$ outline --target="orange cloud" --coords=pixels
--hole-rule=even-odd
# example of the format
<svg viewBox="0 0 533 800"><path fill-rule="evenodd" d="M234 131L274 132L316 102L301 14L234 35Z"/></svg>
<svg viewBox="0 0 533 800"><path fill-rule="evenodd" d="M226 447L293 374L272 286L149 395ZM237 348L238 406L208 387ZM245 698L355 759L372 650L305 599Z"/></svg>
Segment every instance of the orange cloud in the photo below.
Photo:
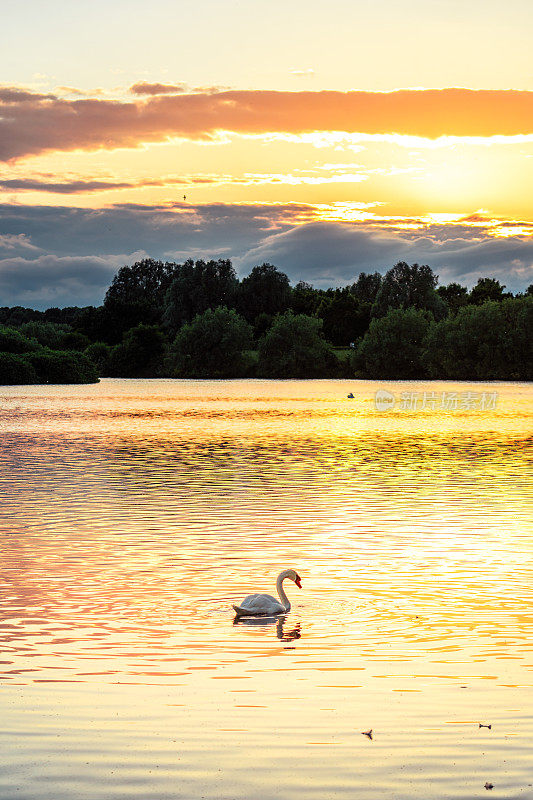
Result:
<svg viewBox="0 0 533 800"><path fill-rule="evenodd" d="M146 99L125 102L100 99L69 99L35 94L7 87L0 90L0 159L7 161L51 150L93 150L102 148L135 147L145 142L161 142L171 138L210 139L222 130L246 134L281 132L296 134L317 131L344 131L354 133L408 135L433 139L443 136L489 137L533 134L533 92L513 90L480 90L460 89L400 90L388 92L338 91L303 92L263 91L197 91L192 93L150 96Z"/></svg>

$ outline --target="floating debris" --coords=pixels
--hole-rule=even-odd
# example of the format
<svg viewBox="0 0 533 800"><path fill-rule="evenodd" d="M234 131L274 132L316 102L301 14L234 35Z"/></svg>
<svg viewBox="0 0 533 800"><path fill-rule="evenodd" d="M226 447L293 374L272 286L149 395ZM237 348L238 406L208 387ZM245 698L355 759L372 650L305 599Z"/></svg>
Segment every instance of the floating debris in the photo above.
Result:
<svg viewBox="0 0 533 800"><path fill-rule="evenodd" d="M494 786L492 783L488 782L487 781L484 785L484 787L486 790L490 790L494 788Z"/></svg>
<svg viewBox="0 0 533 800"><path fill-rule="evenodd" d="M372 740L373 738L373 731L371 728L370 730L362 732L361 733L366 736L370 739Z"/></svg>
<svg viewBox="0 0 533 800"><path fill-rule="evenodd" d="M479 723L479 728L486 728L490 730L491 730L491 724L485 724Z"/></svg>

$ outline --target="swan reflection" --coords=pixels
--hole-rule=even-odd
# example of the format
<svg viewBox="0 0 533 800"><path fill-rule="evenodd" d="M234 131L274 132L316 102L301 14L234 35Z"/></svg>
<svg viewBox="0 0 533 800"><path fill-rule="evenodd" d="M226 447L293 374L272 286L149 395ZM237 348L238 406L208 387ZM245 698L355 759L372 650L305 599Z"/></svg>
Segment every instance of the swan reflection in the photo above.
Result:
<svg viewBox="0 0 533 800"><path fill-rule="evenodd" d="M233 621L233 626L242 625L249 626L266 627L276 624L276 635L279 640L286 642L290 642L301 638L301 623L298 623L292 628L285 630L285 625L287 618L285 615L281 616L261 617L240 617L236 615Z"/></svg>

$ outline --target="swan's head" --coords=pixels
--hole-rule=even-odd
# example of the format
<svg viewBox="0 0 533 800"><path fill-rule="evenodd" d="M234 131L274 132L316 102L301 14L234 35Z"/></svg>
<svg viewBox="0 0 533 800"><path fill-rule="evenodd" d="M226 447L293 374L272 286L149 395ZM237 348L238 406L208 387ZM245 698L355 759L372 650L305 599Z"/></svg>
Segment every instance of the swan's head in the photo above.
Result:
<svg viewBox="0 0 533 800"><path fill-rule="evenodd" d="M291 569L288 574L287 577L294 581L298 588L302 589L301 583L301 579L297 572L295 570Z"/></svg>

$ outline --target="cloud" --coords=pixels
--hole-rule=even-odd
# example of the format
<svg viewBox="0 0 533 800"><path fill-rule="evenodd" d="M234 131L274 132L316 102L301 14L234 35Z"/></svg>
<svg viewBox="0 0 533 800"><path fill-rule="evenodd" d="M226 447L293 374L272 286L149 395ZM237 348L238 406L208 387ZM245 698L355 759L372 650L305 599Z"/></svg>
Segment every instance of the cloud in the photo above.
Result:
<svg viewBox="0 0 533 800"><path fill-rule="evenodd" d="M0 257L6 254L8 255L21 254L19 253L27 254L30 252L35 254L41 252L40 248L36 246L32 243L27 235L23 233L17 234L0 234Z"/></svg>
<svg viewBox="0 0 533 800"><path fill-rule="evenodd" d="M185 83L172 84L152 83L143 81L135 84L130 87L130 92L136 95L153 95L178 94L186 91L187 87Z"/></svg>
<svg viewBox="0 0 533 800"><path fill-rule="evenodd" d="M266 262L274 263L281 269L287 272L294 281L303 280L323 286L339 285L352 279L354 275L363 270L384 271L391 265L391 260L398 260L398 237L386 232L361 231L356 226L329 222L314 222L268 236L236 262L244 274L256 264Z"/></svg>
<svg viewBox="0 0 533 800"><path fill-rule="evenodd" d="M194 206L183 203L161 205L119 204L103 209L91 209L56 206L0 205L0 236L9 238L10 243L22 236L42 253L53 253L59 256L82 256L96 254L128 253L142 249L156 258L165 258L166 254L181 250L192 252L200 248L210 248L214 256L219 249L241 255L270 233L289 229L293 224L315 218L316 210L304 204L271 205L267 204L235 205L219 203Z"/></svg>
<svg viewBox="0 0 533 800"><path fill-rule="evenodd" d="M241 277L254 266L266 261L276 264L295 282L302 279L322 287L346 285L362 271L385 271L399 260L430 264L444 284L453 280L472 286L480 276L496 277L512 291L520 291L533 282L533 237L517 235L498 237L498 222L479 214L452 224L423 223L417 219L372 217L359 221L319 221L323 208L302 204L273 205L265 204L234 205L210 204L195 206L177 203L166 205L123 204L100 210L62 207L0 206L0 305L22 304L44 309L49 306L99 304L117 269L145 256L181 261L187 258L231 257ZM368 217L371 212L361 209Z"/></svg>
<svg viewBox="0 0 533 800"><path fill-rule="evenodd" d="M27 259L20 257L0 259L0 304L5 305L17 305L40 308L75 305L92 305L95 301L100 302L117 269L117 263L131 263L139 257L144 257L144 253L113 256L58 257L52 254L42 255L34 259Z"/></svg>
<svg viewBox="0 0 533 800"><path fill-rule="evenodd" d="M17 87L0 87L0 103L3 103L7 105L11 104L30 103L34 104L44 100L51 100L56 99L54 94L41 94L33 92L29 90L21 89Z"/></svg>
<svg viewBox="0 0 533 800"><path fill-rule="evenodd" d="M366 180L368 175L380 170L365 170L361 167L358 173L342 170L335 172L328 176L303 174L246 173L241 177L226 174L208 173L201 173L179 176L167 176L156 180L142 179L135 181L92 180L78 179L53 180L37 178L18 178L0 179L0 191L12 192L25 191L70 195L126 189L135 189L149 187L215 185L256 185L273 184L296 185L315 185L333 183L352 183ZM301 173L305 171L296 170Z"/></svg>
<svg viewBox="0 0 533 800"><path fill-rule="evenodd" d="M429 226L422 232L387 230L386 224L370 228L364 223L358 224L313 222L265 237L258 245L235 261L244 274L257 263L271 262L286 272L293 281L304 280L325 287L349 282L362 271L378 271L383 273L398 261L428 263L439 276L441 284L455 281L472 286L478 278L488 276L497 278L514 291L522 290L533 281L533 238L517 236L495 238L482 231L465 226L447 231L445 226Z"/></svg>
<svg viewBox="0 0 533 800"><path fill-rule="evenodd" d="M407 89L388 92L340 91L299 92L247 90L221 91L209 89L183 93L178 85L174 94L150 94L145 98L126 101L92 98L72 99L50 95L34 94L16 87L0 88L0 159L7 161L52 150L67 151L76 149L89 150L135 147L148 142L162 142L175 138L213 140L221 130L254 135L280 132L294 135L320 131L340 131L373 135L403 135L433 139L444 136L479 137L533 135L533 92L513 90L432 89L428 90Z"/></svg>
<svg viewBox="0 0 533 800"><path fill-rule="evenodd" d="M26 178L10 179L0 180L0 189L8 191L31 191L46 192L64 194L74 194L137 187L139 183L106 181L92 180L50 181ZM162 185L160 181L156 185ZM149 185L154 185L153 182Z"/></svg>

